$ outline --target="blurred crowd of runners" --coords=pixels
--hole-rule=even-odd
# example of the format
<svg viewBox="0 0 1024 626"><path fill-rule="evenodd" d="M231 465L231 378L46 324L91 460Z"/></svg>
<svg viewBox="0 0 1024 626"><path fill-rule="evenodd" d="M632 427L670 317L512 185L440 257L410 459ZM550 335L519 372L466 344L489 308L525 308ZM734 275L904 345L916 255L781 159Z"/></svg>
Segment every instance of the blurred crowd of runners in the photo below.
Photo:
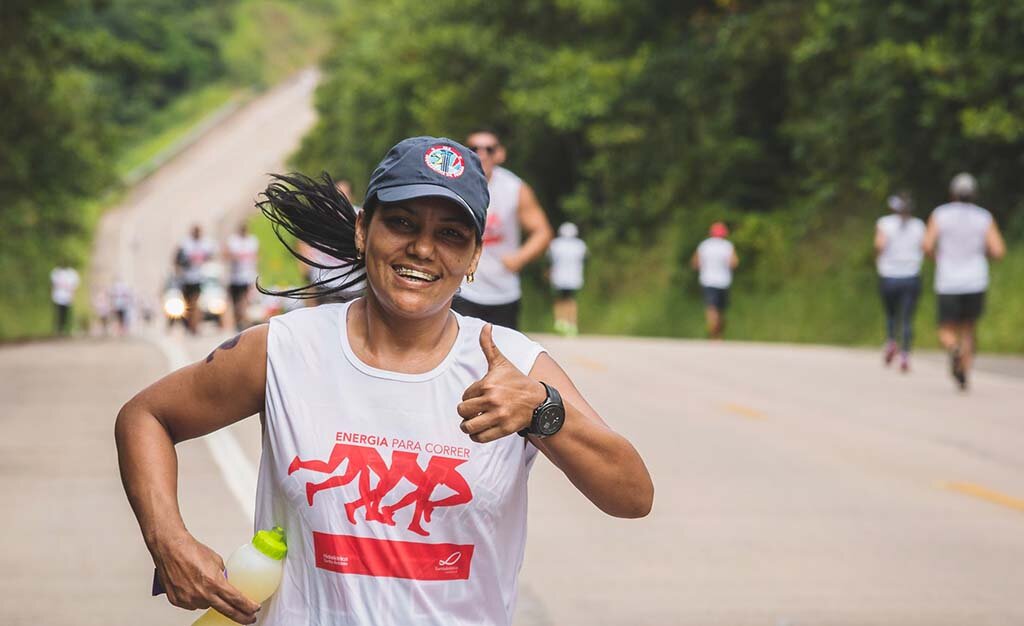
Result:
<svg viewBox="0 0 1024 626"><path fill-rule="evenodd" d="M933 209L927 223L913 215L914 203L907 192L888 197L889 214L877 220L874 243L885 322L884 364L898 363L899 370L909 372L915 310L921 290L921 268L926 256L934 258L940 344L949 353L950 371L959 386L965 389L976 346L975 327L983 311L989 282L988 260L1004 256L1006 247L991 213L974 203L979 188L973 175L961 173L949 183L950 202ZM569 337L579 334L577 296L584 283L584 266L588 251L576 224L564 222L554 231L531 186L503 166L507 155L498 133L487 128L469 134L465 145L476 153L487 177L490 196L482 256L475 274L466 278L452 305L459 313L518 330L522 295L520 272L546 255L550 265L545 273L554 296L553 331ZM136 323L152 324L161 317L170 325L180 323L189 333L197 333L203 321L241 329L293 308L355 298L365 286L361 283L339 294L298 301L257 292L259 241L243 224L218 246L196 224L174 250L173 269L159 294L137 294L120 278L92 290L93 334L124 334ZM723 339L734 273L740 261L726 222L715 221L691 258L703 298L707 337ZM72 324L71 309L80 280L76 270L63 262L51 272L56 334L69 334ZM310 284L327 287L347 274L348 265L302 242L296 251L308 262L300 264L303 278ZM348 180L338 180L336 189L351 199L352 187Z"/></svg>

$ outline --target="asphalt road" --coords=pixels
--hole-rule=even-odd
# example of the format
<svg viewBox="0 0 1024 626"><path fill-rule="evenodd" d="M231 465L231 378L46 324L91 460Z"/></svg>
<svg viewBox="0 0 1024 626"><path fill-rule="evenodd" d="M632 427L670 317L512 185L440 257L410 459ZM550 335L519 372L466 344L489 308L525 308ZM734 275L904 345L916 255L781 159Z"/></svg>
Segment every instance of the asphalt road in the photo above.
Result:
<svg viewBox="0 0 1024 626"><path fill-rule="evenodd" d="M603 517L550 463L538 461L530 481L530 529L517 626L564 625L1007 625L1024 623L1024 409L1024 379L1001 372L1022 371L1019 361L978 372L968 395L954 391L940 357L921 358L908 376L883 368L872 351L821 347L593 337L538 337L608 421L632 440L648 462L657 488L654 512L642 521ZM44 342L0 348L0 393L10 401L0 418L0 486L6 530L0 555L0 625L184 625L196 618L148 596L152 567L118 480L111 423L124 400L179 362L202 358L223 336L210 327L201 338L187 338L152 329L130 338ZM309 76L267 94L237 114L146 182L106 224L97 269L131 267L130 279L139 286L163 276L175 241L195 218L218 229L229 212L246 206L312 121ZM251 531L251 471L259 459L258 423L248 419L220 437L179 446L182 513L194 535L226 555ZM235 461L217 466L210 448L232 448Z"/></svg>

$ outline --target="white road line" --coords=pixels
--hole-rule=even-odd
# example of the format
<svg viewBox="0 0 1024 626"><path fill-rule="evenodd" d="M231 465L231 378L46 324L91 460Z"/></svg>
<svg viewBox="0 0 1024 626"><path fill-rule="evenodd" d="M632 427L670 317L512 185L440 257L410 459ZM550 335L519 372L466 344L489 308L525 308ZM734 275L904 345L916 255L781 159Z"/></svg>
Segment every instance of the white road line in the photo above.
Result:
<svg viewBox="0 0 1024 626"><path fill-rule="evenodd" d="M255 499L258 472L256 466L252 464L246 456L236 438L229 429L224 428L202 437L234 498L249 520L255 519ZM163 335L145 337L162 351L172 371L188 365L190 361L181 343Z"/></svg>

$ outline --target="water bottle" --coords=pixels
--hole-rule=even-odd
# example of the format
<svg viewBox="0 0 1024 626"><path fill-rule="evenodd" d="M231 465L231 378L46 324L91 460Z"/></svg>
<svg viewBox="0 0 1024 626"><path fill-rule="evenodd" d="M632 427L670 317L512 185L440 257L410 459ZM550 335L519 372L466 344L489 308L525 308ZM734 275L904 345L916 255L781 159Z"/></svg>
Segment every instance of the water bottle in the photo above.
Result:
<svg viewBox="0 0 1024 626"><path fill-rule="evenodd" d="M287 552L287 548L283 528L276 527L271 530L259 530L250 543L246 543L234 551L226 563L226 573L229 582L251 601L261 603L271 596L277 588L281 580L283 572L283 560ZM222 615L211 607L192 626L209 626L236 625L234 621Z"/></svg>

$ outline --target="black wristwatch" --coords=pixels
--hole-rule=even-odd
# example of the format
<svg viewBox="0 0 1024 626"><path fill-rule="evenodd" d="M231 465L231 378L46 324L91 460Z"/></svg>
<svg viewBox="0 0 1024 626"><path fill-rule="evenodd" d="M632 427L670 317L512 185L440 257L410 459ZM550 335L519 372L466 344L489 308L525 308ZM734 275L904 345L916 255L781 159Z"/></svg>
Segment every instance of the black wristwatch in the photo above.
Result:
<svg viewBox="0 0 1024 626"><path fill-rule="evenodd" d="M531 434L538 437L549 437L559 432L565 421L565 408L561 397L558 391L546 383L541 382L547 391L547 398L533 412L530 426L518 432L520 436L525 437Z"/></svg>

